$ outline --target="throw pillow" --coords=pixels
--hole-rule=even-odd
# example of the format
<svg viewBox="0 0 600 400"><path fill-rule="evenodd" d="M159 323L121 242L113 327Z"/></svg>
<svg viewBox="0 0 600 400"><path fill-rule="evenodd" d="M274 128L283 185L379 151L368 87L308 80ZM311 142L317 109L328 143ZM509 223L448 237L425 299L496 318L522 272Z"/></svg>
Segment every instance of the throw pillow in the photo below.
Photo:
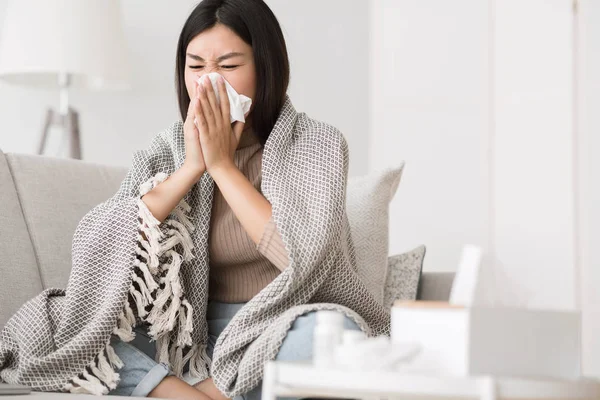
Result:
<svg viewBox="0 0 600 400"><path fill-rule="evenodd" d="M377 301L383 304L384 296L384 287L387 275L389 234L389 204L395 194L399 184L404 166L404 162L400 162L397 166L363 176L349 178L347 188L347 212L350 225L359 275Z"/></svg>
<svg viewBox="0 0 600 400"><path fill-rule="evenodd" d="M384 293L384 306L391 308L395 300L416 300L420 281L426 248L422 245L408 252L388 257L388 270Z"/></svg>

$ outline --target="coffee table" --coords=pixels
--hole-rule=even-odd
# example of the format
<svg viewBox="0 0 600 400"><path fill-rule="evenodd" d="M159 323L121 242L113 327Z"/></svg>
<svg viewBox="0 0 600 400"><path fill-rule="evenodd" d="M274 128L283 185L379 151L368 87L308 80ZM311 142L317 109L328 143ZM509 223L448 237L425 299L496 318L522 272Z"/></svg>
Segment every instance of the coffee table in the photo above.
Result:
<svg viewBox="0 0 600 400"><path fill-rule="evenodd" d="M400 372L358 371L347 371L336 369L317 369L309 362L293 362L271 361L265 365L262 393L262 400L274 400L279 396L352 398L371 399L385 398L390 399L440 399L444 398L493 400L502 399L571 399L576 400L591 399L600 400L600 381L589 379L577 381L565 381L484 376L461 377L405 374Z"/></svg>

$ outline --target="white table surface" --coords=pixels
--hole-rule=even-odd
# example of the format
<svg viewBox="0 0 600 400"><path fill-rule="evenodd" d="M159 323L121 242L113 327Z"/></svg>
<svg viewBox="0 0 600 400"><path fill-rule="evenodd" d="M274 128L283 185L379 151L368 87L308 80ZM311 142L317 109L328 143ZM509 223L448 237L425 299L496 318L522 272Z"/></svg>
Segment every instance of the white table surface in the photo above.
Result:
<svg viewBox="0 0 600 400"><path fill-rule="evenodd" d="M415 375L398 372L356 371L345 371L337 369L317 369L309 363L296 363L271 361L266 366L263 381L263 400L275 400L276 396L335 397L344 397L372 399L381 397L403 399L438 399L442 398L495 400L493 399L600 399L600 382L596 380L564 381L537 379L507 378L484 376L464 377Z"/></svg>
<svg viewBox="0 0 600 400"><path fill-rule="evenodd" d="M78 394L54 392L41 392L33 391L28 394L16 395L0 395L0 400L71 400L98 400L99 396L88 394ZM117 400L146 399L141 397L115 396L111 395L106 397L110 400ZM157 398L154 400L161 400Z"/></svg>

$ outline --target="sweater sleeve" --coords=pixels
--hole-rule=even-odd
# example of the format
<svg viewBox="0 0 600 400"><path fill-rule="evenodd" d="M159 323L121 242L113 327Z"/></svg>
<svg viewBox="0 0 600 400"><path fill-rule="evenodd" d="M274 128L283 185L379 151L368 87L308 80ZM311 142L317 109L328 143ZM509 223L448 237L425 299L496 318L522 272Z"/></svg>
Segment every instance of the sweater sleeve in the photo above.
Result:
<svg viewBox="0 0 600 400"><path fill-rule="evenodd" d="M283 271L289 263L288 253L286 248L278 231L272 216L266 224L260 241L257 246L257 250L280 270Z"/></svg>

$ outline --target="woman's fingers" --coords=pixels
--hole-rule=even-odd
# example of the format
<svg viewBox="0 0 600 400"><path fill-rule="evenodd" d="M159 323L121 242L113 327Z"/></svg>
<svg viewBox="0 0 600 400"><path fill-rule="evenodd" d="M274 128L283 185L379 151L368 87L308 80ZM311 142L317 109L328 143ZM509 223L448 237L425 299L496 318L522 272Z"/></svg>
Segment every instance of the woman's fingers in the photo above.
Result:
<svg viewBox="0 0 600 400"><path fill-rule="evenodd" d="M216 97L213 86L210 79L208 77L204 79L206 83L205 85L207 96L213 112L216 118L220 114L220 110Z"/></svg>
<svg viewBox="0 0 600 400"><path fill-rule="evenodd" d="M189 103L186 117L186 121L183 123L192 122L195 116L195 103L197 87L197 82L195 85L195 91L190 99Z"/></svg>
<svg viewBox="0 0 600 400"><path fill-rule="evenodd" d="M229 99L227 93L225 84L223 76L219 76L218 82L217 84L219 93L220 101L220 107L221 115L223 123L223 126L228 126L230 123L230 106Z"/></svg>
<svg viewBox="0 0 600 400"><path fill-rule="evenodd" d="M208 77L204 77L200 86L200 102L201 102L204 115L209 126L214 126L216 125L215 121L217 117L215 113L216 103L216 99L214 96L214 92L212 88L212 85ZM215 107L210 103L214 101ZM212 94L212 100L210 99Z"/></svg>
<svg viewBox="0 0 600 400"><path fill-rule="evenodd" d="M208 124L206 120L204 110L201 103L200 99L196 98L195 102L194 113L196 120L196 127L203 132L207 132L208 130ZM200 97L200 90L202 89L197 88L199 89L198 96L199 97Z"/></svg>

